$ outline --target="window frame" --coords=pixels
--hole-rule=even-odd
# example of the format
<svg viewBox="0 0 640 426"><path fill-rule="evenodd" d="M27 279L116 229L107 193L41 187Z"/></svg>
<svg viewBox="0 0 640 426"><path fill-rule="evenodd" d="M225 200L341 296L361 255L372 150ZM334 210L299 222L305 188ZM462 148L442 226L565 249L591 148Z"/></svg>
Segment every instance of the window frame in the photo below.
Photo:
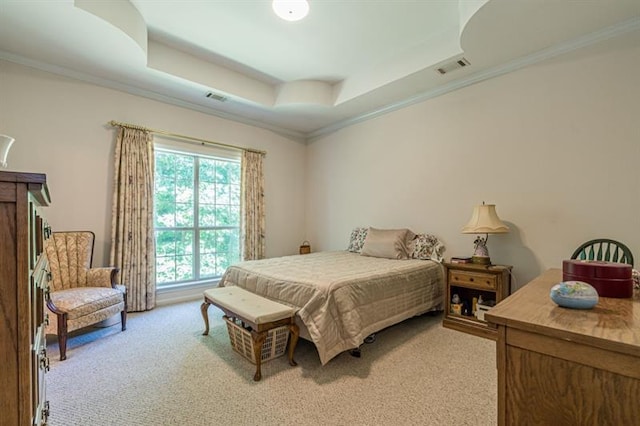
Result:
<svg viewBox="0 0 640 426"><path fill-rule="evenodd" d="M154 239L159 231L189 231L193 232L192 263L192 278L185 280L179 280L161 283L156 282L156 287L161 290L167 290L181 288L186 288L204 283L216 282L220 279L221 275L201 277L202 260L201 245L201 231L232 230L238 230L238 260L241 260L241 199L239 205L238 225L217 226L213 225L199 226L200 214L200 163L201 159L224 161L237 163L241 168L241 152L217 147L173 140L165 138L155 138L154 143L154 163L158 152L164 152L193 157L194 161L193 192L193 226L156 227L155 202L154 205ZM157 270L157 246L156 249L156 280L158 279ZM241 179L241 170L238 177L238 183ZM154 187L156 178L154 175Z"/></svg>

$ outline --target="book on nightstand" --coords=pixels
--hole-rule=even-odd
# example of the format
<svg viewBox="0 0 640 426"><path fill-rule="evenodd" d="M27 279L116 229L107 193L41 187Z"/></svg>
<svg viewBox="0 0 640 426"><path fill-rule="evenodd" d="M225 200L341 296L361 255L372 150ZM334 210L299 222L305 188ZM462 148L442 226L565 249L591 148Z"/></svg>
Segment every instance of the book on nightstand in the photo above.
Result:
<svg viewBox="0 0 640 426"><path fill-rule="evenodd" d="M459 264L466 263L472 263L472 257L451 257L450 262L451 263L461 263Z"/></svg>

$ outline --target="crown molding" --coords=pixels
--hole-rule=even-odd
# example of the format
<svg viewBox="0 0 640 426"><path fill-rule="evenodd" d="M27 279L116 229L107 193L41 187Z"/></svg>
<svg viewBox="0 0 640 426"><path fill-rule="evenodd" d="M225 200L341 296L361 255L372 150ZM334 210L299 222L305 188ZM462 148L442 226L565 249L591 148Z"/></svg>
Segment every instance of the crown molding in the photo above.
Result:
<svg viewBox="0 0 640 426"><path fill-rule="evenodd" d="M563 54L640 29L640 18L635 18L556 45L528 55L451 82L420 94L352 118L335 123L312 132L307 135L307 143L312 142L321 137L342 129L404 108L442 95L485 80L490 79Z"/></svg>
<svg viewBox="0 0 640 426"><path fill-rule="evenodd" d="M168 104L193 110L220 118L268 130L279 135L297 141L295 142L306 143L306 136L304 133L291 130L234 114L232 114L208 108L189 102L148 90L143 89L111 80L98 77L66 68L37 61L30 59L4 51L0 51L0 59L28 67L100 86L147 98Z"/></svg>
<svg viewBox="0 0 640 426"><path fill-rule="evenodd" d="M8 52L0 51L0 59L104 87L155 100L168 104L193 110L220 118L271 131L276 134L301 143L308 143L339 130L407 107L442 95L485 80L490 79L569 52L634 31L640 30L640 18L635 18L571 40L468 76L411 97L333 124L308 133L299 132L241 116L209 108L155 92L61 67L33 60Z"/></svg>

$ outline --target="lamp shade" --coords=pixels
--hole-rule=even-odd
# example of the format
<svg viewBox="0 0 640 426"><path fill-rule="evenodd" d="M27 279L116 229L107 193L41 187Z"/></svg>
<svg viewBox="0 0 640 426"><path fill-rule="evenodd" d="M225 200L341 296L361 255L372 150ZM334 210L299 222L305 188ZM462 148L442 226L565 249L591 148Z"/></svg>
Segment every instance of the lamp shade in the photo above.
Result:
<svg viewBox="0 0 640 426"><path fill-rule="evenodd" d="M462 233L480 233L485 234L508 233L510 229L501 221L496 212L495 205L491 204L484 204L475 206L471 219L462 229Z"/></svg>
<svg viewBox="0 0 640 426"><path fill-rule="evenodd" d="M0 166L6 168L8 163L6 161L9 150L15 139L6 135L0 134Z"/></svg>

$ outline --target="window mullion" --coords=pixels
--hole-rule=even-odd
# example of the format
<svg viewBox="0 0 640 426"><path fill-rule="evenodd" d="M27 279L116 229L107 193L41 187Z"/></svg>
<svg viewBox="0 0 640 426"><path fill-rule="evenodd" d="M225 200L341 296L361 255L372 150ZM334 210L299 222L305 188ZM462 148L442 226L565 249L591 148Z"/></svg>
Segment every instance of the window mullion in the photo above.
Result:
<svg viewBox="0 0 640 426"><path fill-rule="evenodd" d="M194 158L195 163L194 172L194 201L193 205L194 207L194 248L193 247L194 255L194 276L196 280L200 280L200 270L201 266L200 253L200 235L199 202L200 198L199 194L200 184L200 158L196 155Z"/></svg>

